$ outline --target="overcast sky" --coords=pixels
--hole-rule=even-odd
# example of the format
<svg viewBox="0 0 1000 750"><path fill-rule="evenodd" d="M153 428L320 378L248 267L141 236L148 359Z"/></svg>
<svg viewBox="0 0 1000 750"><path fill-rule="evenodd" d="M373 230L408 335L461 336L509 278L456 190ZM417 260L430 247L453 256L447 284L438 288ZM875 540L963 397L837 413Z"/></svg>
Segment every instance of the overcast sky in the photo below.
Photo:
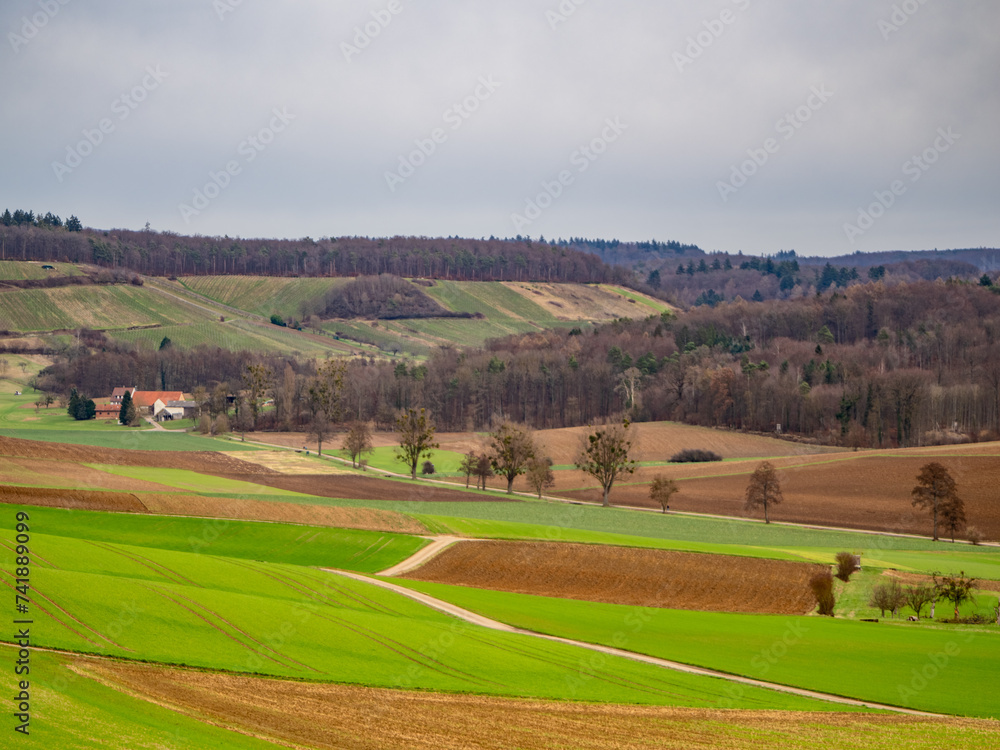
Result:
<svg viewBox="0 0 1000 750"><path fill-rule="evenodd" d="M142 228L208 235L285 237L363 235L588 237L679 240L713 250L771 253L783 249L822 255L881 250L997 246L1000 242L1000 4L994 0L771 0L546 0L377 0L373 2L229 0L4 0L1 12L3 88L0 206L75 214L88 226Z"/></svg>

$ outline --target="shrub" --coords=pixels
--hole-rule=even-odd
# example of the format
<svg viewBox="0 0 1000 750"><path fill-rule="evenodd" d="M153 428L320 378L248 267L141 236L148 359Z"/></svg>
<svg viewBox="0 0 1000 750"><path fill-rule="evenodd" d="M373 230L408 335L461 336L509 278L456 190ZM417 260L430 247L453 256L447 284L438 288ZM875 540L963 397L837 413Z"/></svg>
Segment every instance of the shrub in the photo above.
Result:
<svg viewBox="0 0 1000 750"><path fill-rule="evenodd" d="M212 423L210 418L207 414L200 417L196 428L198 432L204 435L210 434L212 429Z"/></svg>
<svg viewBox="0 0 1000 750"><path fill-rule="evenodd" d="M848 582L852 574L858 569L856 561L856 556L848 552L841 552L836 555L837 572L836 577L844 582Z"/></svg>
<svg viewBox="0 0 1000 750"><path fill-rule="evenodd" d="M223 435L228 434L231 430L229 420L225 414L220 414L215 420L212 426L212 433L215 435Z"/></svg>
<svg viewBox="0 0 1000 750"><path fill-rule="evenodd" d="M818 614L833 617L835 602L833 591L833 575L828 571L824 571L816 574L810 579L810 587L816 600L818 607Z"/></svg>
<svg viewBox="0 0 1000 750"><path fill-rule="evenodd" d="M980 545L983 540L983 536L977 527L969 525L966 529L966 538L971 544L976 546Z"/></svg>
<svg viewBox="0 0 1000 750"><path fill-rule="evenodd" d="M675 463L684 463L713 462L722 461L723 459L720 455L711 451L699 449L687 449L678 453L671 457L670 462Z"/></svg>
<svg viewBox="0 0 1000 750"><path fill-rule="evenodd" d="M433 475L435 472L435 468L433 463L429 460L423 462L421 471L423 475Z"/></svg>

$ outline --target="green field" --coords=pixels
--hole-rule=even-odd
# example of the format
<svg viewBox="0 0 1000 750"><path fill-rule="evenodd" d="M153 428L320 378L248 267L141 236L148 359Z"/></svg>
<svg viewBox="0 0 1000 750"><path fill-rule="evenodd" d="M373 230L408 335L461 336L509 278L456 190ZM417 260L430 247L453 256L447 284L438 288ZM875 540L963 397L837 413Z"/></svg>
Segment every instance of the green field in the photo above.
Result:
<svg viewBox="0 0 1000 750"><path fill-rule="evenodd" d="M144 287L116 285L19 290L0 293L0 319L5 321L5 328L18 332L38 332L85 327L97 330L118 329L140 326L170 325L194 322L204 317Z"/></svg>
<svg viewBox="0 0 1000 750"><path fill-rule="evenodd" d="M300 319L313 312L329 291L344 285L351 279L344 278L290 278L235 276L208 276L204 277L185 277L180 281L184 286L194 292L226 305L268 318L275 312L285 318Z"/></svg>
<svg viewBox="0 0 1000 750"><path fill-rule="evenodd" d="M378 469L396 473L409 474L409 467L401 461L396 458L396 448L389 446L383 446L365 454L364 458L368 463L369 468ZM460 464L464 456L457 452L434 449L430 459L435 468L435 477L446 476L464 476L460 471ZM340 449L335 454L349 461L351 456ZM421 459L417 468L419 476L425 459Z"/></svg>
<svg viewBox="0 0 1000 750"><path fill-rule="evenodd" d="M54 262L48 263L19 261L1 260L0 265L0 280L34 280L48 278L55 276L79 276L83 274L78 267L72 264ZM54 270L47 270L42 268L43 264L54 266Z"/></svg>
<svg viewBox="0 0 1000 750"><path fill-rule="evenodd" d="M183 537L184 529L171 529L173 519L109 516L87 528L89 513L57 515L27 508L33 532L32 605L37 620L32 641L43 646L166 663L344 683L529 697L672 705L714 706L725 698L728 685L720 680L676 673L619 658L603 658L596 664L579 648L464 625L395 593L302 566L326 549L330 565L362 569L385 564L385 546L369 545L363 531L335 543L315 539L314 534L333 534L332 530L294 527L308 551L294 564L273 561L274 556L288 556L284 545L259 545L279 524L231 524L232 529L256 525L264 536L229 539L229 526L209 545L195 551L177 551L123 541L141 533L160 546L165 536ZM737 702L740 707L833 710L831 705L761 689L748 689ZM393 546L392 557L401 560L424 541L409 537L409 548ZM13 576L11 553L5 549L3 569L8 580ZM186 519L207 529L210 521ZM14 534L6 528L3 537L9 545ZM371 534L376 537L404 540L408 537ZM93 539L111 533L116 541Z"/></svg>
<svg viewBox="0 0 1000 750"><path fill-rule="evenodd" d="M398 583L506 623L539 632L604 645L622 644L628 650L744 676L856 698L928 711L989 718L1000 718L1000 693L992 690L968 690L969 685L989 685L1000 667L1000 629L993 627L959 628L948 626L908 626L903 622L874 624L827 618L728 614L640 608L480 590L456 586L402 581Z"/></svg>

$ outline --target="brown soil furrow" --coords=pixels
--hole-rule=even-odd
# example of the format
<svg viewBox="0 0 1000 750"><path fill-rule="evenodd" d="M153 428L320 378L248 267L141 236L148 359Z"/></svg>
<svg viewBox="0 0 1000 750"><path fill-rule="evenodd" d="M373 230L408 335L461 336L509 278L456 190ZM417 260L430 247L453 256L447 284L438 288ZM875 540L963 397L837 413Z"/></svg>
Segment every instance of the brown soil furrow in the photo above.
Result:
<svg viewBox="0 0 1000 750"><path fill-rule="evenodd" d="M660 550L565 543L479 541L455 543L420 567L402 575L406 578L510 592L646 607L771 614L806 614L816 606L807 581L822 566L806 563Z"/></svg>

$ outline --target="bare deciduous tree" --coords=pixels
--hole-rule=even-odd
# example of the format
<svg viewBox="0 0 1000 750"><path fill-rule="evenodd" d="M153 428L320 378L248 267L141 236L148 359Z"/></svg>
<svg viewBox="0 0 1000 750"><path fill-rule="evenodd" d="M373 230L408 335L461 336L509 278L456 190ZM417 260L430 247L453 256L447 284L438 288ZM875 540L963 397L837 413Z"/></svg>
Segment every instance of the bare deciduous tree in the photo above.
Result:
<svg viewBox="0 0 1000 750"><path fill-rule="evenodd" d="M650 486L650 498L660 505L664 514L669 510L669 504L672 497L680 489L676 481L657 475L653 480Z"/></svg>
<svg viewBox="0 0 1000 750"><path fill-rule="evenodd" d="M899 583L894 577L889 582L878 584L872 590L868 605L879 608L882 616L888 611L895 615L900 607L906 603L906 596Z"/></svg>
<svg viewBox="0 0 1000 750"><path fill-rule="evenodd" d="M964 507L957 493L956 483L945 466L937 462L932 462L923 466L917 478L918 484L912 489L913 506L930 510L933 518L933 540L938 541L938 525L939 519L946 507L957 505L960 509ZM964 524L964 508L961 513Z"/></svg>
<svg viewBox="0 0 1000 750"><path fill-rule="evenodd" d="M954 604L954 618L958 619L960 605L967 601L974 602L975 598L973 592L978 581L965 575L963 570L957 575L947 575L939 576L936 572L933 577L935 589L938 596Z"/></svg>
<svg viewBox="0 0 1000 750"><path fill-rule="evenodd" d="M547 457L536 457L529 460L527 465L526 476L528 483L541 499L543 490L554 486L555 482L555 478L552 469L553 462L551 458Z"/></svg>
<svg viewBox="0 0 1000 750"><path fill-rule="evenodd" d="M752 475L746 491L745 500L745 511L752 513L758 508L763 507L765 519L765 523L769 523L769 507L781 503L783 499L777 472L769 462L765 461L759 465Z"/></svg>
<svg viewBox="0 0 1000 750"><path fill-rule="evenodd" d="M906 603L915 613L918 620L920 619L922 609L936 599L936 593L933 586L924 584L906 586L904 593Z"/></svg>
<svg viewBox="0 0 1000 750"><path fill-rule="evenodd" d="M496 474L507 478L507 494L513 494L513 481L527 470L528 462L535 457L536 449L532 432L527 426L503 421L490 435L490 456L492 467Z"/></svg>
<svg viewBox="0 0 1000 750"><path fill-rule="evenodd" d="M399 434L399 440L400 446L396 453L396 457L410 468L411 478L416 479L417 466L421 458L430 458L433 450L439 448L439 444L433 441L436 430L433 422L424 408L418 410L411 408L398 415L396 419L396 428Z"/></svg>
<svg viewBox="0 0 1000 750"><path fill-rule="evenodd" d="M587 436L575 463L577 468L594 477L601 485L603 492L603 507L609 507L609 494L614 482L622 475L634 473L636 464L629 456L632 446L629 425L627 421L622 424L599 428L597 431Z"/></svg>
<svg viewBox="0 0 1000 750"><path fill-rule="evenodd" d="M371 425L367 422L353 421L348 426L348 430L344 437L342 447L352 458L352 466L357 467L358 458L364 454L373 450L372 431Z"/></svg>

